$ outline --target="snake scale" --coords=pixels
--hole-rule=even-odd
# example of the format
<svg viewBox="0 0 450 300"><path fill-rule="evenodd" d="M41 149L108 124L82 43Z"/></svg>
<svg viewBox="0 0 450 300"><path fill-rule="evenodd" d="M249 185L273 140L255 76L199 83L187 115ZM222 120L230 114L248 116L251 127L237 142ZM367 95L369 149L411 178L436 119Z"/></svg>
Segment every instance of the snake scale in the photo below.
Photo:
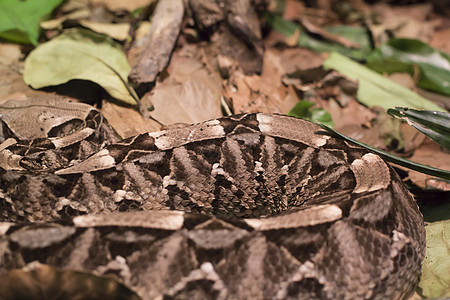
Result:
<svg viewBox="0 0 450 300"><path fill-rule="evenodd" d="M197 124L142 134L119 141L99 111L89 106L60 99L52 102L35 99L18 103L10 101L2 105L3 142L0 148L0 273L38 261L65 270L88 271L98 275L111 274L144 299L407 299L416 287L425 250L425 235L423 219L417 205L393 169L379 157L357 146L327 135L315 124L283 115L256 113L230 116ZM32 128L39 135L29 136Z"/></svg>

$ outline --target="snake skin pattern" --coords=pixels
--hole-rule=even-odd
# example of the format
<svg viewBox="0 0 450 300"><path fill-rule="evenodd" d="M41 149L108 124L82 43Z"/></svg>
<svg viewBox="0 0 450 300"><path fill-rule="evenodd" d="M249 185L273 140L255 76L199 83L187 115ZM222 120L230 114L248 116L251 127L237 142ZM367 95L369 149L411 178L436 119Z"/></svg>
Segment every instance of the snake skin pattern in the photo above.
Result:
<svg viewBox="0 0 450 300"><path fill-rule="evenodd" d="M142 134L117 142L113 132L97 110L59 100L56 111L46 106L35 110L40 123L20 127L21 122L8 110L2 114L4 141L0 149L0 275L35 261L67 270L89 271L99 275L112 274L144 299L408 299L416 286L425 249L425 235L423 219L417 205L393 169L377 156L359 147L326 135L315 124L286 116L260 113L231 116L170 130ZM43 136L27 137L26 131L36 125ZM59 117L58 126L47 123ZM82 107L86 113L75 114Z"/></svg>

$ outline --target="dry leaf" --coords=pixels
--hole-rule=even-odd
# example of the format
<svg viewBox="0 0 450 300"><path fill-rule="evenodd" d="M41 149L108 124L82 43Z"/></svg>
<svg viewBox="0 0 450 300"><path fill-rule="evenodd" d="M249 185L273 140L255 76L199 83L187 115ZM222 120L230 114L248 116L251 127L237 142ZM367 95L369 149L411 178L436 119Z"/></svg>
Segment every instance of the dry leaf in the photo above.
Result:
<svg viewBox="0 0 450 300"><path fill-rule="evenodd" d="M281 75L288 74L296 72L294 71L312 69L321 66L324 60L323 56L312 50L304 48L289 48L282 51L278 51L275 49L271 49L271 51L274 51L274 54L279 56L280 66L279 65Z"/></svg>
<svg viewBox="0 0 450 300"><path fill-rule="evenodd" d="M218 74L211 73L197 60L193 58L183 57L175 53L171 60L168 70L169 76L162 82L157 82L151 92L144 96L142 101L153 104L155 110L150 113L151 116L163 124L168 125L175 123L195 123L221 116L220 104L221 88L221 80Z"/></svg>
<svg viewBox="0 0 450 300"><path fill-rule="evenodd" d="M416 149L412 157L409 158L410 160L442 169L446 170L450 170L450 153L446 153L442 151L441 147L436 143L429 140ZM439 181L433 180L434 177L421 173L415 171L409 170L409 177L413 182L415 184L422 188L432 187L437 188L443 184ZM448 183L445 188L449 188Z"/></svg>
<svg viewBox="0 0 450 300"><path fill-rule="evenodd" d="M102 106L101 112L111 125L122 138L127 138L141 133L157 131L160 130L160 125L153 120L149 119L145 119L134 109L127 107L119 106L111 103L107 101L103 101Z"/></svg>
<svg viewBox="0 0 450 300"><path fill-rule="evenodd" d="M126 40L129 35L130 25L131 24L123 23L116 24L106 23L93 22L91 21L83 20L79 22L83 26L92 30L93 31L107 35L117 40L122 41Z"/></svg>
<svg viewBox="0 0 450 300"><path fill-rule="evenodd" d="M446 29L441 30L434 32L434 33L430 42L430 46L434 48L437 48L438 50L446 52L450 54L450 28L446 28Z"/></svg>
<svg viewBox="0 0 450 300"><path fill-rule="evenodd" d="M4 100L20 98L26 98L26 96L35 96L44 94L43 92L32 89L23 81L23 67L22 54L19 45L2 43L0 47L0 99Z"/></svg>
<svg viewBox="0 0 450 300"><path fill-rule="evenodd" d="M279 58L277 54L277 50L269 49L265 51L264 60L263 71L260 77L256 75L250 76L246 76L242 73L237 71L232 74L225 87L224 96L232 101L235 113L252 112L268 112L287 113L298 101L297 95L291 93L285 85L280 81L283 73Z"/></svg>
<svg viewBox="0 0 450 300"><path fill-rule="evenodd" d="M109 10L113 11L124 10L128 11L132 11L138 8L150 5L151 3L157 1L155 0L90 0L91 4L95 6L106 6Z"/></svg>

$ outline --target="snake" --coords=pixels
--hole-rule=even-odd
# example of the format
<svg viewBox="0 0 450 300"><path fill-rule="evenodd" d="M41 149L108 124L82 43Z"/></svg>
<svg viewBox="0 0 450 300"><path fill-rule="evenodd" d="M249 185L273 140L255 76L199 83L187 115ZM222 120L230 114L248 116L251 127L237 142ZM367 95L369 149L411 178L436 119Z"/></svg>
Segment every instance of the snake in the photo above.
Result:
<svg viewBox="0 0 450 300"><path fill-rule="evenodd" d="M109 274L144 299L407 299L416 289L425 252L424 221L417 204L394 169L377 155L350 142L329 135L317 125L308 121L279 114L255 113L232 115L196 124L179 126L120 139L99 110L89 105L55 97L6 102L0 105L2 129L0 154L0 275L36 262L63 270L83 271L100 276Z"/></svg>

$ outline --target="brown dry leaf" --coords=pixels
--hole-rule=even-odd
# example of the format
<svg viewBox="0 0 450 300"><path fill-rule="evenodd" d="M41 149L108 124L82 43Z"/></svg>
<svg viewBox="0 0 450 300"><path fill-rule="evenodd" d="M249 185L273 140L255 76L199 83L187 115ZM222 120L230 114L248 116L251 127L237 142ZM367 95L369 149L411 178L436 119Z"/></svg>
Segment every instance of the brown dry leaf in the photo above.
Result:
<svg viewBox="0 0 450 300"><path fill-rule="evenodd" d="M429 44L430 46L439 50L442 51L446 52L450 54L450 28L446 28L441 30L435 31Z"/></svg>
<svg viewBox="0 0 450 300"><path fill-rule="evenodd" d="M372 6L372 12L377 14L382 17L386 19L391 19L395 18L399 16L406 16L411 19L421 22L425 22L429 17L433 10L433 6L431 2L426 2L428 3L423 3L404 6L397 6L389 5L385 3L379 3Z"/></svg>
<svg viewBox="0 0 450 300"><path fill-rule="evenodd" d="M19 61L19 60L22 56L21 49L20 51L20 46L15 44L10 44L2 43L0 49L0 56L1 58L0 63L5 65L9 65Z"/></svg>
<svg viewBox="0 0 450 300"><path fill-rule="evenodd" d="M385 149L386 147L383 140L379 137L379 130L376 126L366 127L362 127L358 125L355 124L351 125L345 125L338 130L340 132L352 138L374 147L381 149Z"/></svg>
<svg viewBox="0 0 450 300"><path fill-rule="evenodd" d="M327 101L321 100L321 106L328 111L332 117L336 130L344 134L374 147L381 148L385 148L385 144L380 135L380 129L377 124L371 124L371 121L376 118L376 114L366 107L360 104L354 99L348 99L345 107L340 106L336 100L332 99Z"/></svg>
<svg viewBox="0 0 450 300"><path fill-rule="evenodd" d="M357 83L344 77L336 72L332 72L323 78L316 89L314 94L314 98L308 100L314 101L317 105L330 113L336 130L346 135L375 147L385 149L386 146L381 136L383 132L390 131L382 128L382 122L377 122L378 115L372 110L360 104L356 99L357 87Z"/></svg>
<svg viewBox="0 0 450 300"><path fill-rule="evenodd" d="M436 143L432 141L427 139L427 141L421 145L418 149L416 149L412 157L408 158L412 161L432 166L438 168L446 170L450 170L450 153L443 152L441 147ZM432 187L437 188L442 190L446 190L450 191L450 185L439 180L432 176L421 173L411 170L409 170L409 177L413 182L415 184L422 188Z"/></svg>
<svg viewBox="0 0 450 300"><path fill-rule="evenodd" d="M286 20L299 20L302 15L302 11L303 13L305 9L305 5L302 1L292 0L286 0L285 3L285 8L283 13L282 18Z"/></svg>
<svg viewBox="0 0 450 300"><path fill-rule="evenodd" d="M330 113L335 124L335 129L351 137L378 148L386 149L386 145L390 145L390 149L394 148L409 153L421 145L425 137L416 130L405 123L401 123L385 113L383 109L374 108L370 109L360 104L356 99L356 88L351 87L353 82L342 77L331 73L324 78L321 82L322 88L316 91L317 98L313 100ZM402 73L395 73L390 77L397 82L402 81L405 85L409 85L413 84L409 75Z"/></svg>
<svg viewBox="0 0 450 300"><path fill-rule="evenodd" d="M149 119L145 119L134 109L127 107L120 106L113 104L109 101L102 101L102 107L101 112L108 121L109 123L122 138L127 138L141 133L157 131L160 130L160 125L153 120Z"/></svg>
<svg viewBox="0 0 450 300"><path fill-rule="evenodd" d="M252 112L268 112L287 113L298 101L298 97L282 84L281 78L284 74L282 65L277 50L273 49L269 49L265 52L264 59L263 71L261 75L246 76L240 72L234 72L227 82L224 88L224 96L228 99L232 100L234 111L235 113Z"/></svg>
<svg viewBox="0 0 450 300"><path fill-rule="evenodd" d="M22 54L19 45L2 43L0 49L0 99L6 100L14 98L26 98L26 96L33 96L45 94L44 92L31 89L23 80L23 67Z"/></svg>
<svg viewBox="0 0 450 300"><path fill-rule="evenodd" d="M149 114L163 124L168 125L176 123L195 123L210 119L216 118L221 116L220 102L221 92L221 80L218 74L210 73L197 59L181 56L176 52L171 60L168 70L169 76L162 82L158 81L152 91L146 94L142 100L146 107L150 102L156 109Z"/></svg>
<svg viewBox="0 0 450 300"><path fill-rule="evenodd" d="M278 69L279 67L279 71L282 75L294 73L295 71L312 69L318 67L319 67L323 64L324 58L323 56L312 50L304 48L288 48L281 51L275 49L271 49L274 53L276 55L280 58L276 60L274 58L274 64L279 62Z"/></svg>
<svg viewBox="0 0 450 300"><path fill-rule="evenodd" d="M404 149L403 152L407 154L411 153L421 145L422 145L425 140L426 140L426 136L422 134L413 127L404 122L402 123L401 124L401 129L403 136L404 145Z"/></svg>
<svg viewBox="0 0 450 300"><path fill-rule="evenodd" d="M325 77L321 82L321 89L317 90L316 94L318 95L317 101L320 105L323 108L330 113L334 122L336 130L349 125L368 125L377 116L374 112L368 108L360 104L356 99L357 86L354 81L346 79L337 73L333 72Z"/></svg>
<svg viewBox="0 0 450 300"><path fill-rule="evenodd" d="M442 19L434 16L431 20L427 20L433 11L433 7L431 3L425 3L400 7L395 7L383 3L372 6L372 12L382 17L382 20L381 24L375 25L371 25L370 28L374 37L374 40L377 45L381 43L386 42L389 37L386 33L388 31L394 34L395 37L411 38L420 40L426 43L430 40L436 28L442 23Z"/></svg>
<svg viewBox="0 0 450 300"><path fill-rule="evenodd" d="M263 40L266 49L270 49L279 44L286 44L287 46L287 41L286 43L287 37L283 33L276 31L273 30L269 32L269 34L264 38L264 42Z"/></svg>

